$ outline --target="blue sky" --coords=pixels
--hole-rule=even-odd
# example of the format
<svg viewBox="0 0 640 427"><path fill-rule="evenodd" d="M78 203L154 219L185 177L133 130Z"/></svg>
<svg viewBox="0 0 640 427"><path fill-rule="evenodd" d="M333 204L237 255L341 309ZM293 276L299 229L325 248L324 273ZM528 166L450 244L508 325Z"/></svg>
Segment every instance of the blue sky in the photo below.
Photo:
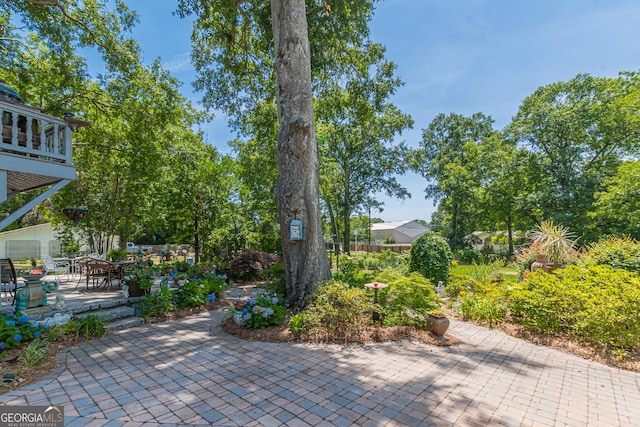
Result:
<svg viewBox="0 0 640 427"><path fill-rule="evenodd" d="M416 121L414 127L397 138L416 148L423 131L438 113L456 113L466 115L481 112L494 117L496 129L502 129L516 113L522 100L540 87L558 81L566 81L581 73L613 78L621 71L640 70L640 2L633 0L388 0L378 3L371 27L373 40L387 46L387 58L396 63L398 76L406 83L391 100ZM183 82L183 93L196 104L200 97L190 87L196 73L189 63L191 22L172 15L176 0L140 0L129 2L130 7L138 11L142 19L133 33L141 45L146 63L160 56L164 66ZM425 178L410 173L398 179L413 194L410 200L399 201L380 196L386 206L383 212L371 214L387 221L419 219L430 220L434 202L424 199ZM214 121L203 126L208 141L224 153L230 152L226 143L233 136L228 130L223 116L219 115Z"/></svg>

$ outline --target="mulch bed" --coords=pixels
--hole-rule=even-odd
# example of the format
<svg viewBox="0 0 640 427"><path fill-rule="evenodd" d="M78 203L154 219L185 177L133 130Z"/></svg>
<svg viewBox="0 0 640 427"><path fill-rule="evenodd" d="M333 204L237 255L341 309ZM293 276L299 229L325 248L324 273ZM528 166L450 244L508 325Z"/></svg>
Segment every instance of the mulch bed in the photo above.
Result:
<svg viewBox="0 0 640 427"><path fill-rule="evenodd" d="M231 317L222 322L221 327L228 334L251 341L257 341L278 343L285 342L312 343L339 344L368 344L395 341L407 340L435 346L444 346L459 345L461 341L452 336L437 337L429 332L410 327L400 326L385 327L374 325L360 330L358 336L349 338L348 340L327 336L296 333L291 333L287 325L287 321L278 326L272 326L262 329L251 329L235 324Z"/></svg>

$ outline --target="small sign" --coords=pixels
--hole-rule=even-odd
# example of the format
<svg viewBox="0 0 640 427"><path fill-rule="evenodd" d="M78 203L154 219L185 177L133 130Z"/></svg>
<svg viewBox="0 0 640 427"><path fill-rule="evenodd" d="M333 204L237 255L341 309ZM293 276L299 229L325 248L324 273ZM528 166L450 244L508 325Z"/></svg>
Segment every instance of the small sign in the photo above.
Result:
<svg viewBox="0 0 640 427"><path fill-rule="evenodd" d="M0 427L64 427L64 408L61 406L0 406Z"/></svg>

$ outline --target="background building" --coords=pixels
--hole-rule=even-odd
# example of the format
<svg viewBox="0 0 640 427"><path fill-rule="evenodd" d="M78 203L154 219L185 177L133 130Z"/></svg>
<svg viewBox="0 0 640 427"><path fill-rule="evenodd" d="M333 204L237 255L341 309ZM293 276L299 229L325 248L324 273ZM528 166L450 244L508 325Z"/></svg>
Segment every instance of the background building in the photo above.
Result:
<svg viewBox="0 0 640 427"><path fill-rule="evenodd" d="M409 221L375 223L371 225L371 232L372 238L377 244L386 243L410 244L419 237L429 232L429 228L414 220Z"/></svg>

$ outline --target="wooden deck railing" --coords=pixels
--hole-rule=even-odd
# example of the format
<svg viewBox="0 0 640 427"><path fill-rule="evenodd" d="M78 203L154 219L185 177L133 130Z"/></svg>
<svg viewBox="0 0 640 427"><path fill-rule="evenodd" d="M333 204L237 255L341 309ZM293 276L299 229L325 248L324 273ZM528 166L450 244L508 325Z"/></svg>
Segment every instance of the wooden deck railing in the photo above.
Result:
<svg viewBox="0 0 640 427"><path fill-rule="evenodd" d="M30 106L10 102L0 101L0 111L2 119L2 141L0 145L0 150L7 152L35 157L41 160L47 160L72 165L71 129L64 120L49 116Z"/></svg>

